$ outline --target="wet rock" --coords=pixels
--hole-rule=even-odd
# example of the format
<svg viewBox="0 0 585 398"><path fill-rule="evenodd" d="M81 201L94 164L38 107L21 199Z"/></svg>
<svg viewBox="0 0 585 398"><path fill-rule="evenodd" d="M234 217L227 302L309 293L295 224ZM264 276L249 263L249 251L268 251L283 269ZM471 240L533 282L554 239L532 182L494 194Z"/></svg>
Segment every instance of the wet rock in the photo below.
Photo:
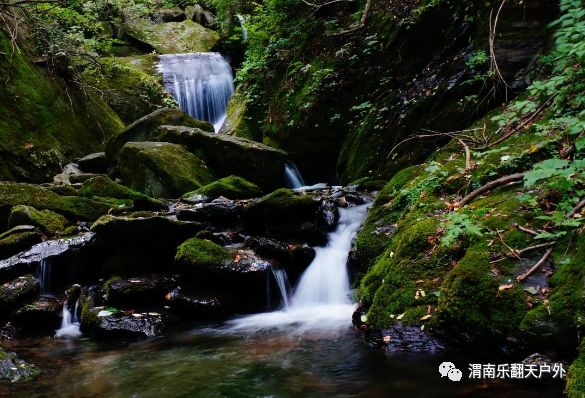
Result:
<svg viewBox="0 0 585 398"><path fill-rule="evenodd" d="M305 243L301 243L293 241L280 241L263 237L255 237L247 240L246 245L252 249L256 253L262 257L271 260L276 260L285 268L290 278L294 280L308 267L315 257L315 250L310 246Z"/></svg>
<svg viewBox="0 0 585 398"><path fill-rule="evenodd" d="M202 6L198 4L196 4L192 6L187 6L185 9L185 14L187 18L188 19L198 23L201 24L202 20L201 20L204 10Z"/></svg>
<svg viewBox="0 0 585 398"><path fill-rule="evenodd" d="M38 280L31 275L26 275L13 280L0 286L0 317L7 316L9 312L17 308L25 302L32 299L39 293L40 285Z"/></svg>
<svg viewBox="0 0 585 398"><path fill-rule="evenodd" d="M90 179L100 176L102 176L102 174L94 173L82 173L78 174L75 174L70 176L68 181L72 184L79 184L84 182Z"/></svg>
<svg viewBox="0 0 585 398"><path fill-rule="evenodd" d="M189 295L184 293L180 287L169 292L166 296L167 301L173 311L184 316L187 316L195 318L205 318L217 316L222 314L224 310L220 300L217 298L212 296L198 295Z"/></svg>
<svg viewBox="0 0 585 398"><path fill-rule="evenodd" d="M17 332L16 328L9 322L8 323L1 327L0 328L0 340L10 340L14 338L16 336Z"/></svg>
<svg viewBox="0 0 585 398"><path fill-rule="evenodd" d="M109 166L109 164L106 157L105 152L96 152L83 157L77 160L77 163L80 170L86 173L97 173L102 174L106 173Z"/></svg>
<svg viewBox="0 0 585 398"><path fill-rule="evenodd" d="M43 235L32 226L28 226L20 225L0 235L0 259L4 259L31 248L34 245L42 241Z"/></svg>
<svg viewBox="0 0 585 398"><path fill-rule="evenodd" d="M55 298L49 297L41 297L32 303L25 305L16 311L12 316L13 323L21 330L27 333L54 332L59 326L61 321L63 304Z"/></svg>
<svg viewBox="0 0 585 398"><path fill-rule="evenodd" d="M111 162L115 163L123 146L128 142L152 141L157 128L163 125L178 125L198 128L204 131L214 132L213 126L208 122L197 120L177 109L161 108L137 120L131 124L123 131L109 140L106 145L106 153L107 157Z"/></svg>
<svg viewBox="0 0 585 398"><path fill-rule="evenodd" d="M176 126L161 126L155 136L159 140L183 145L188 150L203 159L218 176L225 177L232 175L240 176L264 189L273 189L283 185L283 170L288 157L285 152L248 139L210 132L195 128Z"/></svg>
<svg viewBox="0 0 585 398"><path fill-rule="evenodd" d="M154 337L161 334L164 331L165 325L161 314L152 312L139 313L128 311L122 311L112 312L100 307L92 309L98 319L98 322L94 331L95 335L100 338L125 338Z"/></svg>
<svg viewBox="0 0 585 398"><path fill-rule="evenodd" d="M4 260L0 261L0 280L6 280L9 276L22 275L27 272L35 272L38 265L41 261L48 259L52 260L73 255L78 255L80 250L86 247L93 241L94 233L84 233L75 237L52 240L39 243L35 245L29 250Z"/></svg>
<svg viewBox="0 0 585 398"><path fill-rule="evenodd" d="M221 246L231 246L243 244L245 242L246 238L237 232L231 231L211 232L213 231L203 231L197 234L197 238L209 240Z"/></svg>
<svg viewBox="0 0 585 398"><path fill-rule="evenodd" d="M205 10L201 13L200 17L201 21L201 25L207 28L214 28L216 24L215 21L215 17L210 11L206 10Z"/></svg>
<svg viewBox="0 0 585 398"><path fill-rule="evenodd" d="M210 200L208 197L197 193L197 191L193 191L195 192L190 192L185 194L181 197L181 201L190 204L197 204L204 203Z"/></svg>
<svg viewBox="0 0 585 398"><path fill-rule="evenodd" d="M224 198L218 198L209 203L201 203L189 208L178 209L177 216L178 220L199 221L203 222L207 221L211 222L233 224L238 220L243 208L243 204Z"/></svg>
<svg viewBox="0 0 585 398"><path fill-rule="evenodd" d="M156 21L165 22L180 22L185 20L186 16L184 12L179 8L165 8L163 9L159 9L154 12L154 17Z"/></svg>
<svg viewBox="0 0 585 398"><path fill-rule="evenodd" d="M8 353L0 348L0 382L6 382L13 383L29 381L40 374L40 370L33 364L31 364L17 357L16 353Z"/></svg>
<svg viewBox="0 0 585 398"><path fill-rule="evenodd" d="M261 233L265 232L277 237L287 239L296 239L314 244L324 244L327 239L327 229L319 223L320 214L321 198L302 193L297 193L287 189L279 189L253 203L243 214L246 227L255 232Z"/></svg>
<svg viewBox="0 0 585 398"><path fill-rule="evenodd" d="M120 177L128 187L153 197L164 198L176 198L188 192L210 183L214 178L212 173L201 159L191 153L186 151L182 146L165 142L129 142L121 149L118 165Z"/></svg>
<svg viewBox="0 0 585 398"><path fill-rule="evenodd" d="M318 223L326 229L330 231L334 229L336 225L339 218L339 214L338 209L336 205L333 201L327 200L322 200L319 210L319 216Z"/></svg>
<svg viewBox="0 0 585 398"><path fill-rule="evenodd" d="M128 278L114 278L106 282L105 289L107 297L107 303L116 306L145 306L163 303L167 292L176 284L176 277L168 275L159 275L153 274L144 276Z"/></svg>
<svg viewBox="0 0 585 398"><path fill-rule="evenodd" d="M91 226L91 230L97 234L99 240L110 254L118 250L125 252L132 252L137 251L154 257L163 264L171 262L175 254L177 246L188 238L196 235L203 227L199 224L194 222L180 221L171 216L159 216L139 218L104 216Z"/></svg>
<svg viewBox="0 0 585 398"><path fill-rule="evenodd" d="M33 207L24 205L19 205L12 208L8 221L8 225L10 228L22 225L31 225L37 227L45 234L49 236L55 235L57 232L64 231L69 224L68 220L62 215L49 210L38 210Z"/></svg>

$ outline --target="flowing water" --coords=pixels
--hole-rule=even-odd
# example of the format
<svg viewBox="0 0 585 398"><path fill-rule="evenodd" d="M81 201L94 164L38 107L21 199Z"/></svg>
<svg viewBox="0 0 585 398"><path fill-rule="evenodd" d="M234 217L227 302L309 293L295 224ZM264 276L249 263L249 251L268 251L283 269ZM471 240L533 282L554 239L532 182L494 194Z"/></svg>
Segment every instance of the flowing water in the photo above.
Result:
<svg viewBox="0 0 585 398"><path fill-rule="evenodd" d="M74 307L73 313L69 310L67 301L64 303L62 313L62 321L60 329L56 331L55 337L73 338L77 338L81 336L80 327L80 323L78 317L78 312L79 300L77 300Z"/></svg>
<svg viewBox="0 0 585 398"><path fill-rule="evenodd" d="M237 18L242 30L242 39L246 40L248 36L248 31L246 26L245 25L245 18L241 15L237 14L236 17Z"/></svg>
<svg viewBox="0 0 585 398"><path fill-rule="evenodd" d="M295 163L290 161L285 164L285 179L288 187L294 189L305 187L305 183L302 176Z"/></svg>
<svg viewBox="0 0 585 398"><path fill-rule="evenodd" d="M40 285L40 291L41 295L50 295L51 287L51 259L48 257L40 260L38 267L36 276L39 281Z"/></svg>
<svg viewBox="0 0 585 398"><path fill-rule="evenodd" d="M211 122L214 126L217 133L220 129L226 117L227 107L228 102L234 91L233 76L231 67L221 54L211 52L207 53L169 54L160 56L159 69L163 76L166 88L178 102L180 109L194 118Z"/></svg>

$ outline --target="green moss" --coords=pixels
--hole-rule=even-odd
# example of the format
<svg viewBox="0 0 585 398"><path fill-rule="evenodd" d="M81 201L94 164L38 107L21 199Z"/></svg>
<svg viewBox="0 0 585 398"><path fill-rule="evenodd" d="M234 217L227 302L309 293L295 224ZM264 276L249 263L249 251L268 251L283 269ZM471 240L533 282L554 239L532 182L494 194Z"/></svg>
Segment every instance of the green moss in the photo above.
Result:
<svg viewBox="0 0 585 398"><path fill-rule="evenodd" d="M218 180L198 189L197 191L185 194L184 196L189 196L195 194L202 195L211 198L216 198L222 196L232 199L249 199L263 195L261 189L256 185L240 177L232 175Z"/></svg>
<svg viewBox="0 0 585 398"><path fill-rule="evenodd" d="M449 272L441 288L441 292L437 314L440 321L446 329L459 333L463 331L475 337L493 338L497 340L505 338L516 332L526 311L525 297L519 286L499 291L499 282L491 273L487 244L483 242L470 247L461 261Z"/></svg>
<svg viewBox="0 0 585 398"><path fill-rule="evenodd" d="M585 339L583 339L580 344L578 356L571 365L567 374L565 391L568 397L569 398L585 398Z"/></svg>
<svg viewBox="0 0 585 398"><path fill-rule="evenodd" d="M559 264L550 281L551 292L546 303L541 303L527 313L520 326L521 331L537 342L554 342L561 346L574 339L578 335L579 329L585 326L585 300L584 296L585 272L583 265L585 261L585 235L582 234L574 243L559 244L553 253Z"/></svg>
<svg viewBox="0 0 585 398"><path fill-rule="evenodd" d="M163 208L163 203L144 194L135 191L117 183L105 176L97 176L85 181L79 190L79 195L89 197L100 197L131 200L139 206L149 206L153 208Z"/></svg>
<svg viewBox="0 0 585 398"><path fill-rule="evenodd" d="M42 237L37 231L25 231L23 232L15 232L8 235L4 234L0 235L0 258L6 258L28 249L33 246L33 245L42 241Z"/></svg>
<svg viewBox="0 0 585 398"><path fill-rule="evenodd" d="M7 359L9 357L7 352L4 349L0 348L0 361Z"/></svg>
<svg viewBox="0 0 585 398"><path fill-rule="evenodd" d="M301 219L314 218L317 209L320 204L309 196L303 193L296 193L289 189L281 188L261 198L255 203L251 207L249 211L252 215L262 217L262 219L276 223L281 222L286 219L295 218Z"/></svg>
<svg viewBox="0 0 585 398"><path fill-rule="evenodd" d="M231 257L229 250L208 240L193 238L182 243L177 249L176 257L175 258L176 262L192 270L203 269L207 268L208 269L224 265L226 262L230 261Z"/></svg>
<svg viewBox="0 0 585 398"><path fill-rule="evenodd" d="M51 191L36 185L8 182L0 182L0 204L13 206L24 205L31 206L38 210L51 210L55 212L60 213L73 220L87 220L91 221L95 220L110 210L110 206L98 202L87 198L71 196L60 196Z"/></svg>
<svg viewBox="0 0 585 398"><path fill-rule="evenodd" d="M42 210L40 211L30 206L23 205L19 205L12 208L8 222L10 228L20 225L32 225L37 227L44 233L50 236L60 231L65 230L69 223L65 217L59 214L49 210Z"/></svg>
<svg viewBox="0 0 585 398"><path fill-rule="evenodd" d="M128 186L149 196L167 198L179 197L187 192L198 189L214 180L212 173L198 157L188 152L179 145L159 142L132 142L125 145L120 155L119 166L120 176Z"/></svg>
<svg viewBox="0 0 585 398"><path fill-rule="evenodd" d="M62 165L89 152L96 152L103 149L104 140L124 129L123 124L111 109L96 96L83 94L77 86L70 86L58 77L48 77L43 69L32 64L28 61L24 47L19 46L16 51L6 34L0 31L0 54L9 54L0 58L0 75L4 77L0 84L0 141L2 145L0 149L0 180L13 180L39 182L48 180L61 170Z"/></svg>
<svg viewBox="0 0 585 398"><path fill-rule="evenodd" d="M91 68L84 71L84 76L93 89L102 96L104 100L120 117L124 123L129 124L161 107L170 100L170 96L165 90L162 78L156 69L155 64L159 58L154 54L147 55L119 58L109 58L103 60L103 66L98 70Z"/></svg>

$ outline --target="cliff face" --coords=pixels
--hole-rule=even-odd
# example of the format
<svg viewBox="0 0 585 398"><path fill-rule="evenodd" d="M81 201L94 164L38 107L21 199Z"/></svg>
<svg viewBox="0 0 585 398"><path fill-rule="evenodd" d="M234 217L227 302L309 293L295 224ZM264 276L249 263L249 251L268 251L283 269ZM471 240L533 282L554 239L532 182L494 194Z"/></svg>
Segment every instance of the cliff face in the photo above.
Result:
<svg viewBox="0 0 585 398"><path fill-rule="evenodd" d="M558 14L554 2L540 1L526 5L519 2L507 2L498 18L494 51L501 74L511 87L505 90L502 82L489 71L490 12L496 13L499 5L495 1L477 5L461 1L429 1L413 6L411 2L382 1L371 4L361 28L360 22L365 5L340 3L315 10L305 6L284 11L308 33L295 35L294 23L288 36L268 45L263 64L253 63L244 66L242 87L232 106L232 131L279 146L293 154L301 170L310 179L349 182L362 177L388 178L403 167L423 161L438 145L446 143L443 137L421 143L413 139L392 151L394 146L412 135L425 133L424 129L440 132L458 130L466 127L496 105L522 91L530 80L530 66L536 56L546 48L549 36L545 25ZM248 54L253 53L259 45L251 32ZM271 15L270 6L265 6L263 13ZM243 113L242 102L247 106Z"/></svg>
<svg viewBox="0 0 585 398"><path fill-rule="evenodd" d="M0 31L0 121L0 180L7 180L41 182L51 179L68 161L94 151L102 149L106 139L123 129L123 124L115 113L98 97L85 94L80 87L69 83L57 76L48 76L44 69L31 63L24 48L14 47L5 33Z"/></svg>

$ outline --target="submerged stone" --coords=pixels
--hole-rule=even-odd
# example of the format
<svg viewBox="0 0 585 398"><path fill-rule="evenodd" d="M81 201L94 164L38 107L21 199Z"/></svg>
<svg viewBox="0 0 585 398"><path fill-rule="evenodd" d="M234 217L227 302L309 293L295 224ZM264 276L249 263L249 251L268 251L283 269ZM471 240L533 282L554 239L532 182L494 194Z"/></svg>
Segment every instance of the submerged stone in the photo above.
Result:
<svg viewBox="0 0 585 398"><path fill-rule="evenodd" d="M29 381L39 375L42 372L33 364L31 364L17 357L16 353L8 353L0 348L0 382L16 383L21 382Z"/></svg>

